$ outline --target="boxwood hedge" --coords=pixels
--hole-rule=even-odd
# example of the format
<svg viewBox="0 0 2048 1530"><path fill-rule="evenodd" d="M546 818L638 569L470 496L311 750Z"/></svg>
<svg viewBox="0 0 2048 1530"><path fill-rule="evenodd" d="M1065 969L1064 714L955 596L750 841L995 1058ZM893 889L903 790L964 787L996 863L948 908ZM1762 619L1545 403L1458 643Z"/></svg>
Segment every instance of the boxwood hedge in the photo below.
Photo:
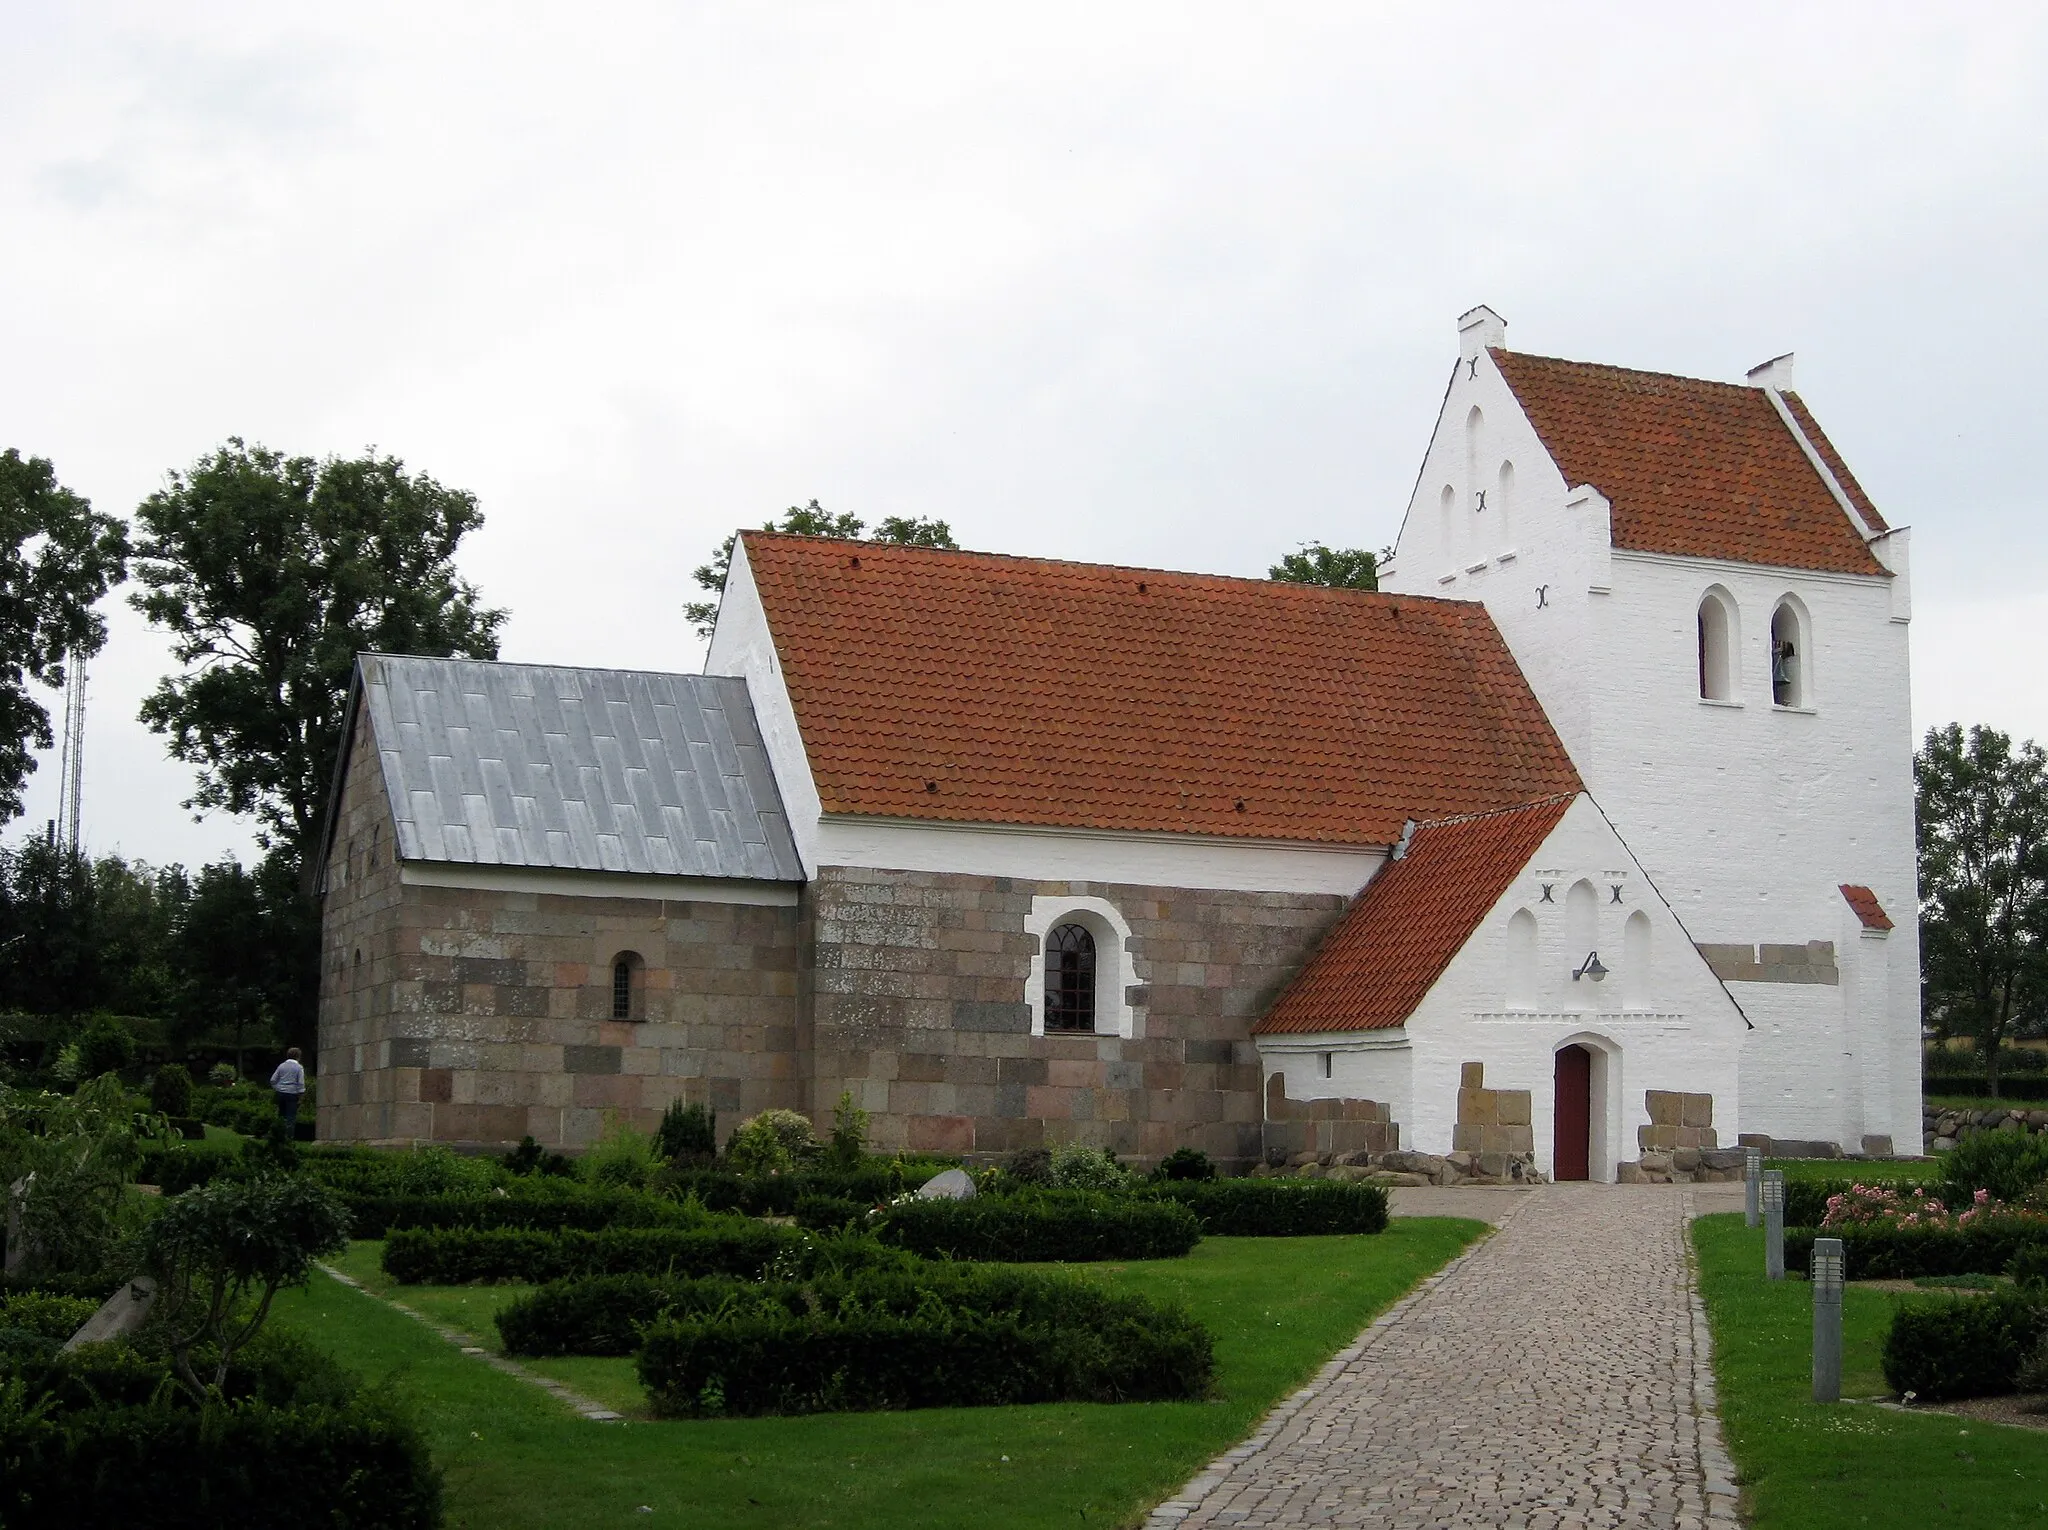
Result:
<svg viewBox="0 0 2048 1530"><path fill-rule="evenodd" d="M578 1187L571 1193L449 1194L424 1196L341 1194L351 1213L353 1237L380 1239L397 1229L456 1227L538 1229L685 1226L704 1222L703 1212L663 1197L633 1190ZM562 1181L536 1181L543 1185Z"/></svg>
<svg viewBox="0 0 2048 1530"><path fill-rule="evenodd" d="M755 1280L773 1271L796 1276L898 1263L902 1256L869 1238L820 1236L740 1218L719 1218L695 1227L536 1230L456 1228L395 1229L385 1242L382 1269L400 1284L539 1283L581 1276L633 1273L693 1277L723 1275Z"/></svg>
<svg viewBox="0 0 2048 1530"><path fill-rule="evenodd" d="M1184 1312L1140 1298L1023 1272L973 1272L936 1281L923 1272L764 1290L756 1300L731 1302L715 1311L673 1313L646 1328L637 1368L657 1412L665 1415L770 1414L1070 1401L1191 1400L1208 1394L1214 1366L1211 1335Z"/></svg>
<svg viewBox="0 0 2048 1530"><path fill-rule="evenodd" d="M1193 1211L1205 1236L1296 1236L1379 1233L1387 1227L1388 1201L1383 1187L1324 1180L1240 1179L1210 1181L1161 1181L1147 1187L1147 1194L1177 1202Z"/></svg>
<svg viewBox="0 0 2048 1530"><path fill-rule="evenodd" d="M1009 1196L983 1196L968 1200L909 1201L891 1207L879 1224L882 1241L928 1258L1021 1262L1167 1258L1185 1256L1201 1238L1201 1227L1194 1214L1181 1204L1165 1199L1080 1191L1047 1191Z"/></svg>
<svg viewBox="0 0 2048 1530"><path fill-rule="evenodd" d="M1925 1401L2014 1392L2020 1367L2048 1336L2048 1301L2038 1292L2007 1289L1984 1296L1902 1304L1894 1313L1880 1360L1888 1383L1901 1395L1910 1392Z"/></svg>
<svg viewBox="0 0 2048 1530"><path fill-rule="evenodd" d="M1823 1230L1788 1227L1785 1232L1785 1266L1794 1273L1810 1270L1813 1241L1820 1236L1839 1237L1843 1243L1846 1279L1910 1279L1924 1276L2004 1273L2021 1251L2048 1243L2048 1220L1992 1217L1959 1227L1858 1225Z"/></svg>

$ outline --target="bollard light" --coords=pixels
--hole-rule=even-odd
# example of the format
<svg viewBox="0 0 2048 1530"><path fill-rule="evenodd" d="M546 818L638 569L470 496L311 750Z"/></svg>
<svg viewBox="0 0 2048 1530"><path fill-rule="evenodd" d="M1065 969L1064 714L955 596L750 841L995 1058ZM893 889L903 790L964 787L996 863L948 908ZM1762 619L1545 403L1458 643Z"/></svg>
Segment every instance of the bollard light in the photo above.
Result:
<svg viewBox="0 0 2048 1530"><path fill-rule="evenodd" d="M1815 1402L1835 1402L1840 1400L1842 1363L1842 1299L1844 1280L1844 1250L1842 1240L1835 1238L1816 1238L1812 1251L1811 1270L1813 1304L1812 1395Z"/></svg>
<svg viewBox="0 0 2048 1530"><path fill-rule="evenodd" d="M1762 1171L1761 1150L1755 1147L1747 1147L1745 1151L1745 1208L1746 1226L1753 1228L1759 1225L1761 1213L1760 1208L1760 1178Z"/></svg>
<svg viewBox="0 0 2048 1530"><path fill-rule="evenodd" d="M1766 1277L1778 1281L1784 1278L1784 1180L1782 1171L1766 1170L1762 1173L1761 1196L1765 1230Z"/></svg>

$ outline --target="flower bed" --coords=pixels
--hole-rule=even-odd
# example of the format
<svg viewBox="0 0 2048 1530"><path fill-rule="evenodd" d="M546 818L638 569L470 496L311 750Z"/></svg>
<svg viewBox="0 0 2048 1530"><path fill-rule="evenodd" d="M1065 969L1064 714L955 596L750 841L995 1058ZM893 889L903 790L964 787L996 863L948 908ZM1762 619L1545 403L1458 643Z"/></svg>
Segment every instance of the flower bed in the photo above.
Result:
<svg viewBox="0 0 2048 1530"><path fill-rule="evenodd" d="M1086 1191L1046 1191L1010 1196L979 1196L968 1201L903 1199L874 1220L881 1240L925 1257L1008 1262L1081 1262L1117 1259L1153 1259L1185 1256L1201 1238L1201 1225L1192 1211L1174 1201Z"/></svg>

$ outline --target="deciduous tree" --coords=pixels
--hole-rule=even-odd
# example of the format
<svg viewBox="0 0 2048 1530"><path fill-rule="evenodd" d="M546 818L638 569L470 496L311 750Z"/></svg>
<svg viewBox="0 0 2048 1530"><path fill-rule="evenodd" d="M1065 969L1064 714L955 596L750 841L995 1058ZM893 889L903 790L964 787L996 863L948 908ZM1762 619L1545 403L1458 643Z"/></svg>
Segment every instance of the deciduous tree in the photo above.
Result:
<svg viewBox="0 0 2048 1530"><path fill-rule="evenodd" d="M947 522L925 518L885 517L868 537L865 523L852 513L827 513L815 498L806 505L789 507L780 519L770 518L761 529L785 534L870 540L936 548L957 548ZM685 613L701 637L709 637L715 624L738 533L726 537L708 562L693 572L699 587L711 593L712 599L685 604Z"/></svg>
<svg viewBox="0 0 2048 1530"><path fill-rule="evenodd" d="M1377 590L1378 569L1385 555L1362 549L1333 549L1320 543L1304 543L1299 551L1288 554L1269 569L1268 577L1276 581L1369 591Z"/></svg>
<svg viewBox="0 0 2048 1530"><path fill-rule="evenodd" d="M2017 745L1993 728L1951 726L1930 730L1915 761L1917 803L1924 1008L1954 1032L1974 1036L1986 1058L1991 1094L1999 1093L1999 1049L2010 1036L2038 1030L2048 1018L2048 755L2030 740Z"/></svg>
<svg viewBox="0 0 2048 1530"><path fill-rule="evenodd" d="M27 689L30 682L59 689L67 682L67 655L92 656L104 645L107 627L94 605L124 577L128 545L125 530L117 519L92 511L88 501L59 484L50 461L0 450L0 824L21 815L24 782L36 766L30 750L54 744L48 711Z"/></svg>

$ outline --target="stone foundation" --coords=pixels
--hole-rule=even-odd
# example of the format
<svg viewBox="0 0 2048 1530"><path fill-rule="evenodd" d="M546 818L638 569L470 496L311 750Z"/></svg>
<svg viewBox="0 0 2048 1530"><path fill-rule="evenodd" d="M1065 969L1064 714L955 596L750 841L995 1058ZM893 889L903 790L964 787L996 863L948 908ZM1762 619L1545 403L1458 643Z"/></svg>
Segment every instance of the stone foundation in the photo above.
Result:
<svg viewBox="0 0 2048 1530"><path fill-rule="evenodd" d="M1265 1093L1264 1162L1270 1165L1292 1161L1329 1163L1361 1153L1377 1156L1399 1148L1399 1126L1390 1119L1390 1107L1385 1103L1354 1099L1291 1100L1285 1093L1285 1076L1276 1072L1268 1078Z"/></svg>
<svg viewBox="0 0 2048 1530"><path fill-rule="evenodd" d="M2048 1133L2048 1109L2031 1102L2016 1102L2010 1106L1971 1111L1939 1110L1923 1106L1923 1141L1926 1152L1946 1152L1967 1138L1988 1131L2011 1131L2029 1134Z"/></svg>
<svg viewBox="0 0 2048 1530"><path fill-rule="evenodd" d="M1323 1178L1376 1184L1390 1188L1430 1186L1452 1187L1476 1185L1532 1185L1548 1182L1528 1157L1501 1158L1491 1165L1497 1172L1488 1172L1479 1155L1458 1151L1440 1155L1397 1149L1379 1153L1318 1154L1306 1151L1281 1164L1259 1164L1248 1171L1252 1177Z"/></svg>
<svg viewBox="0 0 2048 1530"><path fill-rule="evenodd" d="M1452 1133L1452 1151L1471 1155L1487 1175L1509 1174L1508 1163L1519 1160L1533 1165L1534 1153L1532 1092L1528 1090L1497 1090L1484 1086L1483 1063L1472 1060L1461 1065L1456 1121Z"/></svg>
<svg viewBox="0 0 2048 1530"><path fill-rule="evenodd" d="M1741 1181L1745 1174L1746 1156L1743 1147L1719 1148L1713 1123L1713 1095L1651 1089L1644 1094L1649 1123L1638 1128L1640 1156L1636 1162L1617 1163L1616 1182L1625 1184Z"/></svg>

